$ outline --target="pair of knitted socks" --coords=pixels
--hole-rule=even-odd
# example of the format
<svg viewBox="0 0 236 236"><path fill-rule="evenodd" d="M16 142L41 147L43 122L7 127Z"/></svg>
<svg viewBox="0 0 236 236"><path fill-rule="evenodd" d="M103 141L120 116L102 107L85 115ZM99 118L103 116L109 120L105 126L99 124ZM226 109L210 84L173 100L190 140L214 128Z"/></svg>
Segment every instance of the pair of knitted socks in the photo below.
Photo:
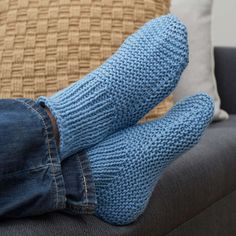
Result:
<svg viewBox="0 0 236 236"><path fill-rule="evenodd" d="M98 204L96 211L97 215L108 222L115 224L127 224L135 220L144 210L163 169L171 162L196 143L212 118L213 110L212 100L206 94L199 94L180 102L169 112L159 120L142 125L135 125L143 116L172 92L188 62L188 48L186 27L174 16L168 15L150 21L129 37L125 41L116 53L97 69L81 80L58 92L50 97L39 97L37 103L42 103L48 107L55 118L59 129L60 139L60 149L62 160L81 150L86 152L91 164L92 173L95 184Z"/></svg>

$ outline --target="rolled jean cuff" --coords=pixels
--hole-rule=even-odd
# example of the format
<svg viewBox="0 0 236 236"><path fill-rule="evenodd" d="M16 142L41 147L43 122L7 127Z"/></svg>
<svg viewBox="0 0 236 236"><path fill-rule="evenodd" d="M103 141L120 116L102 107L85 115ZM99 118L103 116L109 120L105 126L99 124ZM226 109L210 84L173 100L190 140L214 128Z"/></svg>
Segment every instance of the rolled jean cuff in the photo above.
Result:
<svg viewBox="0 0 236 236"><path fill-rule="evenodd" d="M43 136L45 140L45 145L48 145L45 149L45 157L46 163L45 163L50 169L50 176L49 176L52 180L53 185L52 188L52 193L54 193L54 196L51 200L51 196L49 199L55 203L51 205L53 211L55 208L55 210L64 209L66 204L66 192L64 180L60 161L54 135L53 133L53 129L52 124L50 118L45 110L41 107L36 104L34 100L28 99L15 99L28 107L28 109L35 113L41 121L42 122L44 133L43 131ZM44 150L44 148L41 149Z"/></svg>
<svg viewBox="0 0 236 236"><path fill-rule="evenodd" d="M93 179L89 161L87 157L83 151L79 153L75 154L66 159L62 161L62 170L66 188L66 194L67 198L66 203L66 207L63 211L74 215L81 214L91 214L95 213L96 204L97 204L95 189L95 185Z"/></svg>
<svg viewBox="0 0 236 236"><path fill-rule="evenodd" d="M68 157L62 161L61 154L58 149L56 144L55 137L52 135L52 143L49 148L57 158L57 162L59 156L60 174L62 174L63 186L59 180L59 186L61 186L62 190L65 194L65 198L63 203L63 208L58 208L58 210L62 210L64 212L75 215L80 214L92 214L95 212L96 204L97 204L95 192L95 185L93 179L89 161L86 155L82 152L77 153ZM50 135L53 134L53 130L51 120L43 108L42 111L47 118L45 122L48 126L50 130ZM38 107L39 105L41 111L41 106L34 102L34 106Z"/></svg>
<svg viewBox="0 0 236 236"><path fill-rule="evenodd" d="M38 215L54 211L66 211L69 213L93 213L96 203L95 193L91 173L88 162L82 158L79 154L67 158L63 164L56 143L50 118L45 110L33 100L29 99L21 98L19 99L0 99L0 131L2 135L0 138L0 166L1 170L0 177L0 191L1 195L0 202L0 217L22 217L34 215ZM69 181L73 181L71 185Z"/></svg>

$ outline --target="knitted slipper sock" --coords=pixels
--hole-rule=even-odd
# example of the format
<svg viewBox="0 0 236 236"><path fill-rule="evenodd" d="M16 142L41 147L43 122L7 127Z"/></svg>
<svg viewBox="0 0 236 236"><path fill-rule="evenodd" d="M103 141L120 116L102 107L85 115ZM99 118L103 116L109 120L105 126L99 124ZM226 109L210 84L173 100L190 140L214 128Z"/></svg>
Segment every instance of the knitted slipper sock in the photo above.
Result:
<svg viewBox="0 0 236 236"><path fill-rule="evenodd" d="M38 97L37 102L46 105L50 110L56 119L60 135L60 150L63 158L83 149L91 146L99 142L107 136L119 130L134 124L156 105L164 99L175 87L188 61L188 49L186 27L174 16L168 15L150 21L142 27L135 33L126 39L118 51L100 67L80 80L50 97Z"/></svg>
<svg viewBox="0 0 236 236"><path fill-rule="evenodd" d="M198 94L180 102L162 118L156 121L141 125L137 125L113 134L102 142L89 149L86 154L90 160L93 177L96 189L97 203L96 215L106 221L112 224L122 225L131 223L143 212L146 206L163 169L183 153L195 145L198 141L204 130L208 125L212 118L213 114L213 103L210 97L204 94Z"/></svg>

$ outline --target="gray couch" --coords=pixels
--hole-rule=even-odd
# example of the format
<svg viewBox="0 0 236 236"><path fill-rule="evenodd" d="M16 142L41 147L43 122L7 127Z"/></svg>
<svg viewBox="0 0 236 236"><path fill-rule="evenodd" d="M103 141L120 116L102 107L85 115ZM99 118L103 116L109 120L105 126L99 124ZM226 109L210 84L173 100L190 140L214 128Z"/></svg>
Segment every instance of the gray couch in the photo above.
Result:
<svg viewBox="0 0 236 236"><path fill-rule="evenodd" d="M69 235L70 236L85 235L98 236L133 235L158 236L162 235L173 236L204 236L208 235L213 236L231 236L236 235L236 78L236 49L232 48L215 48L216 70L216 74L219 92L222 100L222 107L230 113L229 120L217 123L213 123L207 130L204 136L199 144L168 167L164 173L156 188L149 205L144 214L134 223L128 226L119 227L110 225L105 223L93 216L87 216L75 217L59 213L48 214L43 216L14 220L5 220L0 223L0 236L32 236L30 235L38 236L44 235L55 236Z"/></svg>

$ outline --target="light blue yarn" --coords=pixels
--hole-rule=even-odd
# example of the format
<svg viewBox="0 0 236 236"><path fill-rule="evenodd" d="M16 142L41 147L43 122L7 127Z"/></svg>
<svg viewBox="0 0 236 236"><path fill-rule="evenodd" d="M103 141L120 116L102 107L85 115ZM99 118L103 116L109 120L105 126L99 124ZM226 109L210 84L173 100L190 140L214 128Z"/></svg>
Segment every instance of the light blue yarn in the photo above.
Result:
<svg viewBox="0 0 236 236"><path fill-rule="evenodd" d="M59 128L60 138L60 150L63 158L64 158L74 153L96 144L112 133L127 127L133 125L166 97L168 96L175 87L179 79L181 74L188 62L188 53L187 34L185 26L173 15L167 15L150 21L129 37L125 41L116 53L97 69L86 76L81 80L58 92L50 97L38 97L37 102L46 104L49 108L56 119Z"/></svg>
<svg viewBox="0 0 236 236"><path fill-rule="evenodd" d="M93 177L95 183L97 198L97 216L112 224L122 225L131 223L143 212L147 204L157 182L164 168L177 158L184 152L188 150L198 142L203 132L210 122L213 116L213 100L207 95L201 93L181 101L162 118L156 121L141 125L137 125L118 132L112 135L94 147L90 148L87 152L91 165Z"/></svg>

